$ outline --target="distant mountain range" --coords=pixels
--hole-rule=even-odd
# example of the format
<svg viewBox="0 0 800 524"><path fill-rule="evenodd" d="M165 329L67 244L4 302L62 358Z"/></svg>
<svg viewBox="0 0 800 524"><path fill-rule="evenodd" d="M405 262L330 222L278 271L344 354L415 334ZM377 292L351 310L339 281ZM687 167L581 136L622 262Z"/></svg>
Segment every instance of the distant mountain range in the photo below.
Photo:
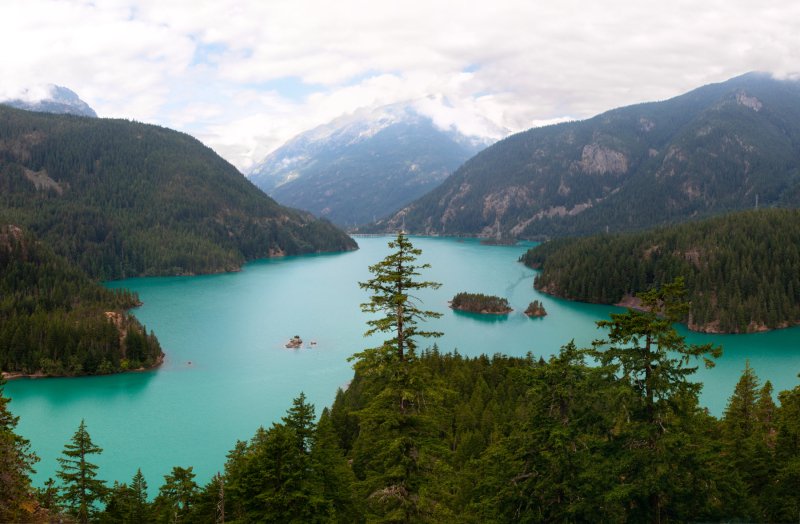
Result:
<svg viewBox="0 0 800 524"><path fill-rule="evenodd" d="M361 110L300 134L272 153L250 171L249 177L259 187L282 204L306 210L342 226L352 226L369 222L403 206L433 189L467 159L494 141L487 138L466 136L453 129L440 129L431 118L420 113L412 103ZM498 130L498 136L504 135L503 130Z"/></svg>
<svg viewBox="0 0 800 524"><path fill-rule="evenodd" d="M70 114L97 118L96 112L74 92L68 88L51 84L42 88L40 93L34 93L33 89L29 89L18 98L6 100L0 100L0 103L25 110L58 114Z"/></svg>
<svg viewBox="0 0 800 524"><path fill-rule="evenodd" d="M587 120L533 129L506 138L471 158L440 186L394 214L362 230L385 231L404 226L413 233L528 238L632 230L759 206L793 207L800 205L800 81L778 80L766 74L751 73L720 83L705 86L669 100L635 105L612 110Z"/></svg>
<svg viewBox="0 0 800 524"><path fill-rule="evenodd" d="M255 187L230 164L192 137L166 128L122 120L79 117L24 111L0 105L0 224L14 224L31 232L58 254L77 264L93 278L109 279L140 275L189 274L236 270L244 261L262 257L354 249L356 242L327 222L318 220L307 213L284 208Z"/></svg>

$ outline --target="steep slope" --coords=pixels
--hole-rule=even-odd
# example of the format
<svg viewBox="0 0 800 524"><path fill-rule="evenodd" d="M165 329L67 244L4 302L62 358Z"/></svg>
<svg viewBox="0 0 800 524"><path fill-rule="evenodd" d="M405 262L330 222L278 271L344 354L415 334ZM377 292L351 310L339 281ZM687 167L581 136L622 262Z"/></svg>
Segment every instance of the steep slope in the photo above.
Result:
<svg viewBox="0 0 800 524"><path fill-rule="evenodd" d="M15 108L33 111L60 114L70 114L89 117L97 117L96 112L74 92L66 87L54 85L49 85L41 88L41 93L34 94L31 90L26 91L22 97L8 100L0 100L0 103L8 105Z"/></svg>
<svg viewBox="0 0 800 524"><path fill-rule="evenodd" d="M535 288L555 295L575 300L605 303L629 302L630 296L684 276L691 303L689 328L709 332L752 332L800 324L800 210L771 209L736 213L686 224L682 224L645 232L552 240L529 250L521 259L528 265L542 270L535 280Z"/></svg>
<svg viewBox="0 0 800 524"><path fill-rule="evenodd" d="M0 217L4 222L24 225L59 254L77 263L92 276L106 279L138 275L203 273L237 269L245 260L278 255L355 249L354 241L328 223L316 220L309 214L283 208L252 185L236 169L194 138L165 128L126 121L36 113L0 106Z"/></svg>
<svg viewBox="0 0 800 524"><path fill-rule="evenodd" d="M250 177L253 182L282 204L307 210L343 226L351 226L371 221L401 207L426 193L438 185L464 161L492 142L487 139L465 136L453 130L442 130L429 118L418 113L411 104L398 104L371 110L361 110L299 135L271 154L251 171Z"/></svg>
<svg viewBox="0 0 800 524"><path fill-rule="evenodd" d="M534 129L506 138L470 159L439 187L371 229L392 230L405 221L406 228L415 233L528 237L631 230L760 205L794 206L800 203L800 82L774 79L764 74L752 73L718 84L708 85L667 101L635 105L610 111L588 120Z"/></svg>
<svg viewBox="0 0 800 524"><path fill-rule="evenodd" d="M3 372L62 376L67 375L104 374L157 365L163 357L159 343L135 318L124 311L138 304L138 298L126 291L110 291L91 279L82 271L15 226L3 224L0 228L0 343L0 368Z"/></svg>

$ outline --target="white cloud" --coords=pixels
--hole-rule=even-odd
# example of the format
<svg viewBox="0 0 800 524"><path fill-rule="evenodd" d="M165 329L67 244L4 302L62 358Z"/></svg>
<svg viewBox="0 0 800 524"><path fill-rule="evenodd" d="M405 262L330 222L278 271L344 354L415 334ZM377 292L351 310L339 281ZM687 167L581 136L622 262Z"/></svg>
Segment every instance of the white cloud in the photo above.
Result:
<svg viewBox="0 0 800 524"><path fill-rule="evenodd" d="M127 1L34 0L0 3L0 45L5 52L0 67L0 97L36 85L54 83L72 88L103 116L127 117L190 131L243 169L295 134L361 107L415 99L441 126L454 126L468 133L489 133L503 127L514 131L571 118L584 118L620 105L670 97L703 84L722 80L752 70L764 70L788 77L800 72L800 4L791 1L711 0L704 2L677 0L669 2L615 0L540 2L527 0L459 3L413 0L401 2L294 0L218 0L214 2L163 0Z"/></svg>

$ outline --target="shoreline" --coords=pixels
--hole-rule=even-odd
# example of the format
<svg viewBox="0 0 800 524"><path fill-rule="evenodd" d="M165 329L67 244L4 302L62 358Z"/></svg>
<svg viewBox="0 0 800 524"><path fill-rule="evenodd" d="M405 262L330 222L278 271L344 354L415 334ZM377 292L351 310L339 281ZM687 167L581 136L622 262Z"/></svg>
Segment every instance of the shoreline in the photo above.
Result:
<svg viewBox="0 0 800 524"><path fill-rule="evenodd" d="M130 373L141 373L154 370L160 367L165 362L166 356L163 352L153 365L148 367L142 367L105 374L91 374L69 375L49 375L38 371L34 373L8 372L0 372L3 380L7 381L23 379L30 379L35 380L39 379L60 378L73 378L92 377L109 376Z"/></svg>
<svg viewBox="0 0 800 524"><path fill-rule="evenodd" d="M686 327L688 331L693 333L713 335L749 335L777 331L794 327L800 326L800 320L794 323L786 321L773 328L769 328L762 324L756 324L751 321L748 325L749 330L745 331L726 331L720 330L717 326L719 322L715 321L703 325L699 325L693 322L691 318L686 322L679 322L680 325ZM639 311L645 311L641 306L641 302L636 296L626 295L619 301L614 303L592 302L569 298L554 292L550 286L544 286L535 289L550 296L571 302L587 304L594 304L608 306L622 307Z"/></svg>
<svg viewBox="0 0 800 524"><path fill-rule="evenodd" d="M514 311L511 307L505 311L495 311L483 310L477 311L465 308L457 307L450 305L449 307L455 311L459 311L476 314L491 315L507 315Z"/></svg>

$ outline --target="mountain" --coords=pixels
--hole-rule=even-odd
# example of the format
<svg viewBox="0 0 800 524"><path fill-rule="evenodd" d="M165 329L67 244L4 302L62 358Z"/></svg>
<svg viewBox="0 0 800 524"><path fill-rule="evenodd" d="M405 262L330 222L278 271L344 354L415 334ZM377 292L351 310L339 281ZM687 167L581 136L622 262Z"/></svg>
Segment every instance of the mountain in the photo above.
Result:
<svg viewBox="0 0 800 524"><path fill-rule="evenodd" d="M13 223L30 231L60 255L77 264L92 277L106 279L140 275L191 274L235 270L246 260L271 256L354 249L356 242L330 224L305 213L283 208L256 188L235 168L197 140L185 134L160 127L127 121L31 112L0 106L0 223Z"/></svg>
<svg viewBox="0 0 800 524"><path fill-rule="evenodd" d="M528 251L521 259L527 265L541 270L534 281L537 289L564 298L597 303L635 305L630 297L680 277L684 278L691 305L688 327L697 331L721 333L737 333L761 331L800 324L800 210L762 209L731 214L642 232L611 235L601 234L588 237L558 239L546 242Z"/></svg>
<svg viewBox="0 0 800 524"><path fill-rule="evenodd" d="M89 117L97 117L96 112L73 91L65 87L50 84L39 89L28 89L17 98L6 100L0 100L0 103L23 110L60 114L70 114Z"/></svg>
<svg viewBox="0 0 800 524"><path fill-rule="evenodd" d="M394 230L404 222L407 230L417 233L529 238L639 229L752 207L762 206L795 206L800 204L800 81L778 80L765 74L751 73L717 84L708 85L666 101L640 104L612 110L587 120L532 129L506 138L471 158L438 188L366 230Z"/></svg>
<svg viewBox="0 0 800 524"><path fill-rule="evenodd" d="M464 161L488 145L492 140L476 137L468 137L452 129L445 130L436 126L431 118L420 113L413 104L396 104L373 109L363 109L301 134L272 153L252 169L249 176L254 183L282 204L307 210L343 226L351 226L371 221L401 207L436 187Z"/></svg>

